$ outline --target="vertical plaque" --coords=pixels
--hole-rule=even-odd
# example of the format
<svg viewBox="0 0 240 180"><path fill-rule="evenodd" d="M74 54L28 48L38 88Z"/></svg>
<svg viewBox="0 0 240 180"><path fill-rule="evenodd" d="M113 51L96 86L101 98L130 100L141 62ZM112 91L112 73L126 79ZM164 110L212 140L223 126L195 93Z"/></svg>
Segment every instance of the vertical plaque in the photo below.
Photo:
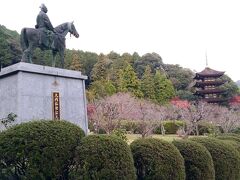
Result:
<svg viewBox="0 0 240 180"><path fill-rule="evenodd" d="M53 120L60 120L60 97L59 92L53 92Z"/></svg>

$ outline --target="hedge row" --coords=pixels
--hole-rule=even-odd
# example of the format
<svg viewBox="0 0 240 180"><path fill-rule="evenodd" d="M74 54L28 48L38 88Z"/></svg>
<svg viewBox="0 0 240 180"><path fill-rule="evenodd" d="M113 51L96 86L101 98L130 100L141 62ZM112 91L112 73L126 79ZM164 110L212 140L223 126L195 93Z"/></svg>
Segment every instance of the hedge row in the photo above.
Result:
<svg viewBox="0 0 240 180"><path fill-rule="evenodd" d="M180 128L184 128L185 126L185 122L180 120L174 120L176 121L170 120L166 121L164 121L162 122L165 132L165 134L177 134L177 132ZM125 130L128 132L135 134L141 134L141 124L137 121L122 121L119 127L120 128ZM199 133L199 135L210 134L216 132L221 132L221 128L220 130L219 127L216 127L212 124L205 122L203 122L198 125ZM162 134L161 129L162 131L161 124L157 123L156 123L154 128L153 131L154 134ZM106 134L106 133L103 129L99 129L97 133L102 134ZM93 125L92 127L90 123L90 127L89 125L91 131L94 131ZM192 133L196 134L196 132L194 132Z"/></svg>
<svg viewBox="0 0 240 180"><path fill-rule="evenodd" d="M121 139L115 136L99 135L93 135L85 137L83 131L78 127L70 123L62 121L38 121L18 125L0 133L0 179L158 179L181 180L185 179L190 180L211 180L215 179L222 180L235 180L240 179L240 156L239 151L240 143L235 135L228 134L226 140L222 140L214 138L192 138L189 140L178 140L171 143L159 139L149 138L136 140L129 146Z"/></svg>

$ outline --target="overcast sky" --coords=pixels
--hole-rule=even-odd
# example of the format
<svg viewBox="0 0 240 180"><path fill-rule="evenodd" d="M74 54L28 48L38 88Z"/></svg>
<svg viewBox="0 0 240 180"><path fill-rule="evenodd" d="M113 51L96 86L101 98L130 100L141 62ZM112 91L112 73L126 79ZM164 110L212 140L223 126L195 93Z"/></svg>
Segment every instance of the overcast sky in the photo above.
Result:
<svg viewBox="0 0 240 180"><path fill-rule="evenodd" d="M150 52L156 52L162 57L164 63L173 64L178 64L183 67L193 70L200 71L204 69L206 65L206 51L209 67L219 71L223 71L235 81L240 79L240 1L238 0L63 0L59 1L53 0L1 0L0 23L10 29L20 32L23 27L34 27L40 4L44 2L48 9L48 15L54 27L65 22L74 21L75 26L81 36L78 39L67 36L66 44L68 49L77 49L85 51L108 54L111 50L121 54L125 52L132 53L137 52L141 55Z"/></svg>

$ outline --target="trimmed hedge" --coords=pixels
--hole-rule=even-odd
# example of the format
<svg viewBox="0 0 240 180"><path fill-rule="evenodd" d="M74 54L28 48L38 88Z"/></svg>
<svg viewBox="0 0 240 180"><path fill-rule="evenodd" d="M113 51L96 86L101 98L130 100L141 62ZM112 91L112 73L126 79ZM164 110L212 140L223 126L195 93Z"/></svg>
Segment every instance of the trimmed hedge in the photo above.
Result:
<svg viewBox="0 0 240 180"><path fill-rule="evenodd" d="M240 143L236 141L232 140L225 139L227 140L221 140L225 142L226 142L234 147L239 153L240 155Z"/></svg>
<svg viewBox="0 0 240 180"><path fill-rule="evenodd" d="M76 163L78 166L75 173L70 176L74 179L116 179L136 179L134 164L130 148L126 142L115 136L103 135L91 135L82 139L81 143L77 149L76 159Z"/></svg>
<svg viewBox="0 0 240 180"><path fill-rule="evenodd" d="M181 127L184 127L186 122L178 120L172 121L174 120L170 120L168 121L164 121L162 122L164 126L165 132L165 134L176 134L177 130ZM139 121L123 120L125 121L122 121L120 126L122 130L123 129L124 129L129 132L136 134L140 134L141 132L141 126ZM161 134L161 126L158 122L157 124L156 122L155 129L152 131L156 134Z"/></svg>
<svg viewBox="0 0 240 180"><path fill-rule="evenodd" d="M177 130L181 127L184 127L185 126L185 122L183 121L164 121L163 123L165 130L165 134L176 134Z"/></svg>
<svg viewBox="0 0 240 180"><path fill-rule="evenodd" d="M211 155L207 149L202 145L196 142L195 142L188 140L177 140L173 141L173 143L178 149L183 157L184 158L186 175L186 180L214 180L215 178L215 172L213 162Z"/></svg>
<svg viewBox="0 0 240 180"><path fill-rule="evenodd" d="M68 177L69 169L73 162L74 154L75 149L80 142L80 139L84 136L84 132L77 126L65 121L49 121L45 120L43 121L36 121L20 124L0 133L0 179L63 179Z"/></svg>
<svg viewBox="0 0 240 180"><path fill-rule="evenodd" d="M213 134L220 133L221 131L221 129L210 123L206 122L200 122L198 125L199 135L209 134Z"/></svg>
<svg viewBox="0 0 240 180"><path fill-rule="evenodd" d="M138 179L160 179L181 180L185 180L185 173L184 160L177 148L174 145L163 140L151 138L147 138L145 139L139 139L132 142L130 146L132 151L135 166L137 170L137 175Z"/></svg>
<svg viewBox="0 0 240 180"><path fill-rule="evenodd" d="M217 139L226 140L230 140L235 141L239 143L240 143L240 136L235 136L230 134L228 135L221 135L216 137Z"/></svg>
<svg viewBox="0 0 240 180"><path fill-rule="evenodd" d="M217 180L239 180L240 178L240 156L237 150L230 144L226 142L213 138L191 138L191 140L198 142L205 146L207 148L211 155L213 160L215 171L215 175Z"/></svg>

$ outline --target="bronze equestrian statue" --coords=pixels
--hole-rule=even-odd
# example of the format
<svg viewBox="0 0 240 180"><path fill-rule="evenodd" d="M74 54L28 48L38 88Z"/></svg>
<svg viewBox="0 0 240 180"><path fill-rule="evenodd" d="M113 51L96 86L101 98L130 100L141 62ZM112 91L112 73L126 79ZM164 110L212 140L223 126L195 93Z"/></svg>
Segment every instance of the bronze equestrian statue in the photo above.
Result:
<svg viewBox="0 0 240 180"><path fill-rule="evenodd" d="M61 60L61 65L63 69L64 67L64 52L66 47L65 44L65 36L66 36L68 32L74 35L77 39L79 35L73 23L74 22L68 22L61 24L58 26L54 28L53 27L46 13L47 13L48 9L47 8L43 3L40 7L41 9L37 17L37 23L35 27L37 29L31 28L24 28L21 30L20 41L23 52L22 58L21 62L27 62L32 63L32 57L34 49L39 48L42 50L52 50L52 56L53 54L52 62L52 66L55 67L55 58L57 53L59 53Z"/></svg>

